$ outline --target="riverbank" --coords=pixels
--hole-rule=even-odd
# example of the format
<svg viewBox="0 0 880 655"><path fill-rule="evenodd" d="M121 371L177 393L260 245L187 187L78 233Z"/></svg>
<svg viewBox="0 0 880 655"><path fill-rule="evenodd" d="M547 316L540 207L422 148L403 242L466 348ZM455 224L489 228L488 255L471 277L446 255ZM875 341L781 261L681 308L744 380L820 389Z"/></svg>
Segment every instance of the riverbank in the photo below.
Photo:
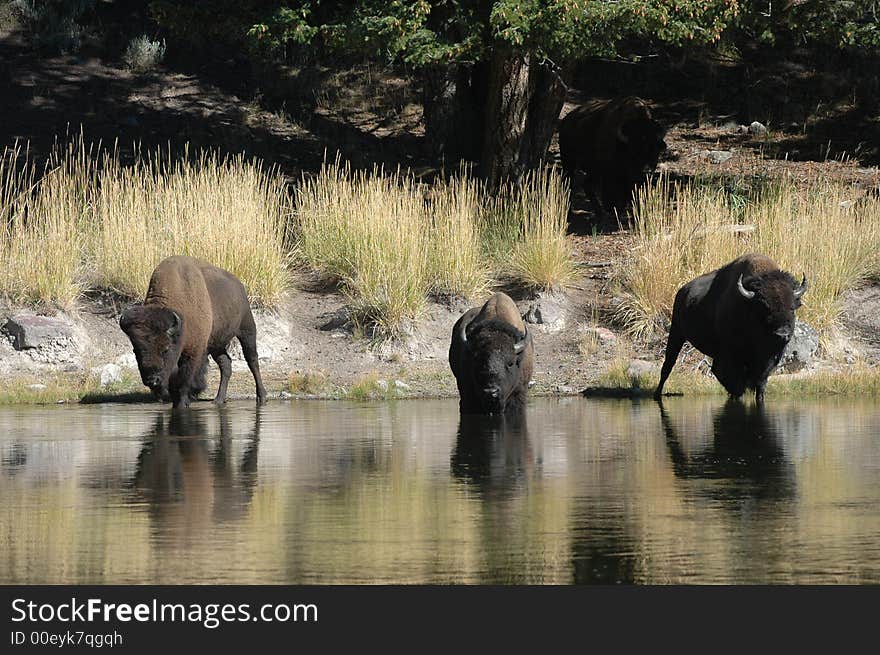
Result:
<svg viewBox="0 0 880 655"><path fill-rule="evenodd" d="M340 293L310 287L308 280L302 280L273 311L255 309L261 367L270 398L339 398L364 399L454 397L457 393L447 358L451 326L468 307L461 301L444 304L431 301L410 332L396 340L372 341L347 321L346 300ZM602 263L588 258L599 253L616 257L625 252L628 232L580 238L580 253L586 258L573 285L562 294L530 294L511 291L521 312L531 321L537 356L532 395L644 395L654 387L662 360L665 336L648 343L633 342L612 322L614 299ZM126 304L108 295L83 299L68 311L37 312L32 308L0 304L0 404L31 403L134 401L150 399L140 382L130 344L118 326L118 316ZM800 393L876 393L880 392L880 286L871 283L843 296L841 324L834 339L820 352L799 356L787 364L787 371L773 376L767 394ZM671 393L722 393L722 389L708 372L708 362L692 349L682 356L668 388ZM253 396L253 381L236 343L232 345L233 373L230 386L231 398ZM14 325L42 315L28 345L16 344ZM207 399L216 390L220 375L212 362L209 367Z"/></svg>

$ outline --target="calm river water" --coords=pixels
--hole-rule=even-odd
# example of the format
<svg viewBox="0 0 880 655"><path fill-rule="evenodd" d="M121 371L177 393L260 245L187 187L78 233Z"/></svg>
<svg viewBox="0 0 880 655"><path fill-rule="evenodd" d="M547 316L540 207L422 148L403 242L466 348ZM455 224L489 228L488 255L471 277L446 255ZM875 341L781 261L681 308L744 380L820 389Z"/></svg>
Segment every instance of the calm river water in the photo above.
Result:
<svg viewBox="0 0 880 655"><path fill-rule="evenodd" d="M219 409L205 402L179 414L162 405L108 405L0 408L0 583L880 583L880 408L872 402L833 400L798 402L770 399L765 410L721 399L675 398L660 406L650 401L533 398L523 419L460 418L455 400L361 404L333 401L273 402L262 408L240 401Z"/></svg>

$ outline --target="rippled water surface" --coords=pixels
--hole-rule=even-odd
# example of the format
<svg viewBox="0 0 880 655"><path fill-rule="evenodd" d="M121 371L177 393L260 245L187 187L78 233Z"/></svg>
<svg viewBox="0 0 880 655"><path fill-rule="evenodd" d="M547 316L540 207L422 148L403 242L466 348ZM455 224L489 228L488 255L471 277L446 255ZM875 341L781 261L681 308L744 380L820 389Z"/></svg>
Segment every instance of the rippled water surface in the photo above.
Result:
<svg viewBox="0 0 880 655"><path fill-rule="evenodd" d="M765 410L719 399L670 398L662 409L653 402L533 399L523 419L460 418L455 400L362 404L338 402L274 402L260 409L247 402L220 408L204 403L180 414L160 405L111 405L0 409L0 583L739 583L880 583L880 408L870 401L769 401Z"/></svg>

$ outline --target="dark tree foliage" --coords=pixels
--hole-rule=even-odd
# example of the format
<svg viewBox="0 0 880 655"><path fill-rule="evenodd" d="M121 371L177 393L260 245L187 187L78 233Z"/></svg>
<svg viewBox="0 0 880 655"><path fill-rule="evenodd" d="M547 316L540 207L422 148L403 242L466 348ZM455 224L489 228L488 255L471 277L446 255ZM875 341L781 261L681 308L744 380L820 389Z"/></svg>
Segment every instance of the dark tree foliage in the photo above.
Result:
<svg viewBox="0 0 880 655"><path fill-rule="evenodd" d="M433 154L452 160L463 158L478 160L485 176L494 181L516 176L542 162L565 95L567 73L573 62L591 56L624 57L670 47L683 48L712 45L731 32L750 39L771 43L783 41L833 45L840 48L876 49L880 43L876 14L880 0L574 0L225 0L203 1L159 0L149 3L156 21L175 35L192 42L255 50L271 57L285 57L293 53L376 60L405 65L419 72L424 92L426 140Z"/></svg>

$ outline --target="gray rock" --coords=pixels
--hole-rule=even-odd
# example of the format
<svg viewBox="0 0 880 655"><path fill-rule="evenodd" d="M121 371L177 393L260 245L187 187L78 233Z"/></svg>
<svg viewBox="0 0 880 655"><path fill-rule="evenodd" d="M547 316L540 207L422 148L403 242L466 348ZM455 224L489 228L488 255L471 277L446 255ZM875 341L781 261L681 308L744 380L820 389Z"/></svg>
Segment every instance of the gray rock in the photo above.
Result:
<svg viewBox="0 0 880 655"><path fill-rule="evenodd" d="M749 133L754 135L761 136L766 135L768 131L767 127L758 121L755 121L750 124L748 129Z"/></svg>
<svg viewBox="0 0 880 655"><path fill-rule="evenodd" d="M126 353L116 358L115 363L119 366L123 368L130 369L137 369L137 361L134 353Z"/></svg>
<svg viewBox="0 0 880 655"><path fill-rule="evenodd" d="M814 363L819 346L819 336L816 330L809 325L796 319L794 333L784 351L778 367L778 371L791 373L798 371Z"/></svg>
<svg viewBox="0 0 880 655"><path fill-rule="evenodd" d="M560 294L546 293L548 294L539 294L537 298L532 302L523 317L525 322L544 326L550 331L559 331L564 329L566 320L566 308L567 302L564 296Z"/></svg>
<svg viewBox="0 0 880 655"><path fill-rule="evenodd" d="M8 319L4 327L5 331L12 336L14 348L18 351L36 348L53 343L65 341L74 341L74 334L72 328L64 321L51 317L26 314L19 314Z"/></svg>
<svg viewBox="0 0 880 655"><path fill-rule="evenodd" d="M571 386L567 385L556 385L555 389L557 393L562 394L570 395L575 393L575 389Z"/></svg>
<svg viewBox="0 0 880 655"><path fill-rule="evenodd" d="M109 363L102 366L93 368L92 372L95 376L100 378L100 386L103 388L115 383L121 382L123 370L120 365L113 363Z"/></svg>
<svg viewBox="0 0 880 655"><path fill-rule="evenodd" d="M383 392L387 392L389 386L387 381L383 379L380 379L376 381L376 386L379 390Z"/></svg>
<svg viewBox="0 0 880 655"><path fill-rule="evenodd" d="M627 375L631 378L635 378L647 375L651 375L657 373L658 369L658 363L635 359L630 361L627 371Z"/></svg>
<svg viewBox="0 0 880 655"><path fill-rule="evenodd" d="M41 391L46 389L48 387L44 384L38 383L33 384L27 385L28 390L38 391Z"/></svg>
<svg viewBox="0 0 880 655"><path fill-rule="evenodd" d="M720 164L725 162L729 160L733 155L733 153L729 151L724 151L715 150L707 152L707 157L711 163L716 164Z"/></svg>
<svg viewBox="0 0 880 655"><path fill-rule="evenodd" d="M280 398L285 400L292 399L294 395L286 391L281 391L280 396Z"/></svg>
<svg viewBox="0 0 880 655"><path fill-rule="evenodd" d="M406 383L401 380L395 380L394 383L395 388L400 391L407 391L411 389L410 385Z"/></svg>
<svg viewBox="0 0 880 655"><path fill-rule="evenodd" d="M615 343L617 339L616 335L609 329L602 327L581 326L583 327L578 328L578 332L584 335L594 337L598 343L609 345Z"/></svg>

